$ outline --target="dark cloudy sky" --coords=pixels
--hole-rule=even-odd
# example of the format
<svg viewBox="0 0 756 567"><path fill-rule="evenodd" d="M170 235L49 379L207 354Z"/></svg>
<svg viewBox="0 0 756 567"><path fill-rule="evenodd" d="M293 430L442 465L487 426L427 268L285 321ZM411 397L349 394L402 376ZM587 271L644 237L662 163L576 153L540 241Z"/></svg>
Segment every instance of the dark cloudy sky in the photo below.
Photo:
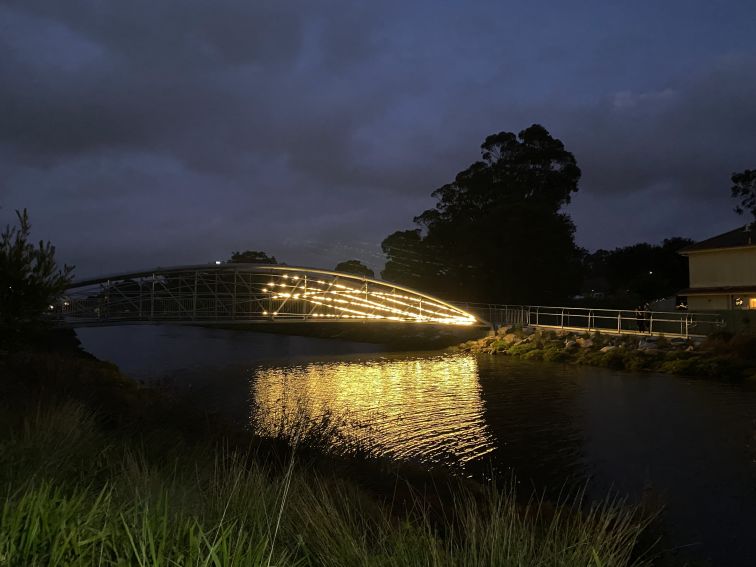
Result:
<svg viewBox="0 0 756 567"><path fill-rule="evenodd" d="M29 208L36 237L54 240L62 260L76 264L79 275L151 266L212 261L238 249L262 249L291 264L331 267L339 260L357 257L380 269L379 242L392 231L411 227L411 218L434 204L429 194L475 160L485 135L541 123L575 154L584 176L569 211L577 225L577 242L593 250L678 235L703 238L741 224L729 196L729 174L756 165L756 3L752 0L626 0L414 2L201 0L0 0L0 224L11 222L14 208Z"/></svg>

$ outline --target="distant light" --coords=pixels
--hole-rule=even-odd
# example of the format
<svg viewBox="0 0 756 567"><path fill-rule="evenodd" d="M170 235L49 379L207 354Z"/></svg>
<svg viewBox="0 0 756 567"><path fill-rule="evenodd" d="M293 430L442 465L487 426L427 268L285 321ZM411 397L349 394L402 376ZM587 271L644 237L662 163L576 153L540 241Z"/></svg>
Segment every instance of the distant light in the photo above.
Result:
<svg viewBox="0 0 756 567"><path fill-rule="evenodd" d="M218 260L216 260L215 263L216 265L220 265L222 262Z"/></svg>
<svg viewBox="0 0 756 567"><path fill-rule="evenodd" d="M649 271L649 275L652 275L653 273L653 271Z"/></svg>

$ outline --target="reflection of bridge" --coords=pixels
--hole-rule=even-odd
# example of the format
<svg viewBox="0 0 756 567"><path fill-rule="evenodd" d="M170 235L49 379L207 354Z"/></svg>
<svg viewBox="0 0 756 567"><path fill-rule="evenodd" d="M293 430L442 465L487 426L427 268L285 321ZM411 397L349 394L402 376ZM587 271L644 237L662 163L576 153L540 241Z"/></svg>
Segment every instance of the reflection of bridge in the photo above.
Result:
<svg viewBox="0 0 756 567"><path fill-rule="evenodd" d="M394 284L337 272L276 265L229 263L225 264L165 268L76 281L68 290L64 299L53 309L68 326L79 327L151 323L246 327L253 329L286 333L344 337L356 340L374 340L378 342L415 336L426 338L452 337L459 340L478 332L483 325L476 317L446 302Z"/></svg>

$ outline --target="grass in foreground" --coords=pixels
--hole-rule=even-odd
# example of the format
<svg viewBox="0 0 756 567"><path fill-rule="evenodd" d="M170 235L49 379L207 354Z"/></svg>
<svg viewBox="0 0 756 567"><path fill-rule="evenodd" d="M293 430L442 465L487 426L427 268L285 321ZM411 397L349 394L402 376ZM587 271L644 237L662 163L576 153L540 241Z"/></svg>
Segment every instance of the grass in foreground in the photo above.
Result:
<svg viewBox="0 0 756 567"><path fill-rule="evenodd" d="M642 565L632 557L645 521L639 512L616 501L585 508L577 505L546 509L536 500L525 506L517 505L510 491L485 490L477 495L463 490L448 507L444 522L432 517L418 496L414 510L400 513L371 497L349 482L300 470L294 460L286 470L275 472L240 452L209 446L179 446L158 457L138 444L117 443L98 427L96 416L77 402L63 402L40 410L5 428L0 449L0 473L4 500L0 517L0 565L137 565L141 566L194 565L234 566L239 565L526 565L603 566Z"/></svg>
<svg viewBox="0 0 756 567"><path fill-rule="evenodd" d="M435 493L414 491L401 480L377 481L368 492L364 478L354 479L343 462L323 456L317 464L302 447L277 454L252 436L235 436L218 423L206 421L153 391L144 391L124 379L112 366L90 360L35 354L12 357L0 363L0 567L56 565L143 566L327 565L342 566L633 566L649 564L638 555L639 541L650 519L646 513L617 499L589 505L577 499L555 506L535 499L526 504L517 500L513 489L453 484ZM379 471L367 463L360 470Z"/></svg>

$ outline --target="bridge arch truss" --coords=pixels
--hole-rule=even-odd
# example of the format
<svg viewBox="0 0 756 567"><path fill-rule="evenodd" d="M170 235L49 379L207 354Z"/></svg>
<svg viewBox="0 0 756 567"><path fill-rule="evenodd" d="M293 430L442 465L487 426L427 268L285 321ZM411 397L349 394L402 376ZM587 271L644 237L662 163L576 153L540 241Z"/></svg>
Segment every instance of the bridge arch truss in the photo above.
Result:
<svg viewBox="0 0 756 567"><path fill-rule="evenodd" d="M184 323L195 324L317 322L355 322L411 323L432 325L472 326L480 323L474 316L459 308L436 298L394 284L344 273L291 266L228 263L217 265L186 266L156 269L81 280L74 282L58 305L50 307L69 326L98 326L137 323Z"/></svg>

